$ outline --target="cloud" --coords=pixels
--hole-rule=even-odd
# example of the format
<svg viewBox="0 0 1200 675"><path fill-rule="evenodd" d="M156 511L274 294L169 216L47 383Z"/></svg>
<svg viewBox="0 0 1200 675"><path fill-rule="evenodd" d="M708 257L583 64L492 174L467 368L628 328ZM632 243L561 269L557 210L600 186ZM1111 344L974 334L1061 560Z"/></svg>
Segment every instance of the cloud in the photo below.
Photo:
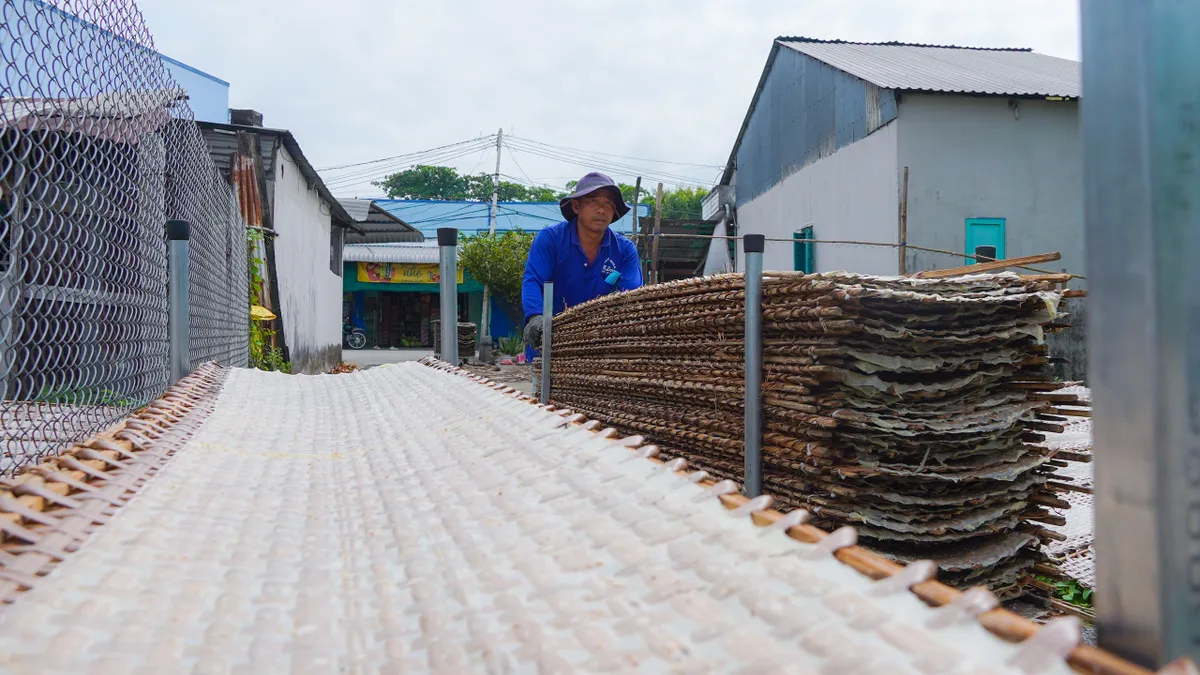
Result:
<svg viewBox="0 0 1200 675"><path fill-rule="evenodd" d="M866 41L889 40L979 46L1025 46L1059 57L1079 58L1077 2L1062 0L1010 0L1004 3L956 0L761 0L738 2L716 0L588 3L458 0L430 3L407 0L209 0L198 4L171 0L139 0L159 51L231 82L231 105L264 112L267 125L291 128L314 165L328 166L417 151L495 132L499 126L522 137L556 145L648 158L716 165L726 161L775 35L796 35ZM506 153L501 172L558 184L587 170L517 150L519 169ZM684 174L707 186L718 170L628 161L651 172ZM482 151L449 162L462 170L491 171L495 156Z"/></svg>

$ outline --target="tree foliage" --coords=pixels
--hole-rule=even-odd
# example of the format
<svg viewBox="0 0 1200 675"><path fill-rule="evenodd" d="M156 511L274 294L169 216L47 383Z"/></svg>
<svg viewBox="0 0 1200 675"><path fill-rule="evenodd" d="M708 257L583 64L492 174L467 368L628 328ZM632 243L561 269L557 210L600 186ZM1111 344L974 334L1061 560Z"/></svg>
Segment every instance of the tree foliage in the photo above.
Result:
<svg viewBox="0 0 1200 675"><path fill-rule="evenodd" d="M489 288L492 293L501 297L513 304L519 305L524 268L535 235L518 229L497 233L481 233L471 237L462 236L458 255L464 269Z"/></svg>
<svg viewBox="0 0 1200 675"><path fill-rule="evenodd" d="M420 165L397 173L392 174L372 184L385 191L389 198L449 201L467 201L490 202L493 190L493 177L488 174L461 175L452 167ZM499 185L499 202L557 201L560 197L558 192L546 187L528 187L515 182L501 181Z"/></svg>
<svg viewBox="0 0 1200 675"><path fill-rule="evenodd" d="M702 217L702 201L708 193L707 189L699 187L681 187L677 188L664 188L663 195L663 217L670 219L686 219L697 220ZM644 205L649 207L650 216L654 216L655 204L655 192L642 186L638 200L639 206ZM636 186L622 183L617 183L623 198L632 207ZM569 181L566 185L567 192L562 195L570 194L577 187L577 181Z"/></svg>
<svg viewBox="0 0 1200 675"><path fill-rule="evenodd" d="M385 191L389 198L449 201L467 201L490 202L493 190L493 177L488 174L461 175L452 167L420 165L391 175L372 184ZM663 217L673 219L701 219L701 203L708 191L700 187L681 187L663 190ZM551 202L560 200L575 190L578 181L568 181L563 192L547 186L533 187L502 180L499 185L499 202ZM656 194L645 186L640 189L639 204L647 205L653 215ZM633 205L635 186L618 182L624 201Z"/></svg>
<svg viewBox="0 0 1200 675"><path fill-rule="evenodd" d="M696 187L682 187L671 190L664 190L662 211L664 218L679 219L689 219L696 220L702 218L702 201L708 193L707 189Z"/></svg>

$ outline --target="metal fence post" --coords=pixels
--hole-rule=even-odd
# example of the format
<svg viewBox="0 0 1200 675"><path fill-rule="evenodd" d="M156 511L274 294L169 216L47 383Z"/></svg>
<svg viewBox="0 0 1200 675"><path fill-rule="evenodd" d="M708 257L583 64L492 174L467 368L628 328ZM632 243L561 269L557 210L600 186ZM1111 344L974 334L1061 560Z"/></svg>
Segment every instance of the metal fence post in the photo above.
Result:
<svg viewBox="0 0 1200 675"><path fill-rule="evenodd" d="M545 282L543 286L543 312L542 317L543 325L541 355L541 383L539 400L543 404L550 403L551 368L552 317L554 312L553 295L553 282Z"/></svg>
<svg viewBox="0 0 1200 675"><path fill-rule="evenodd" d="M1082 136L1088 288L1089 384L1092 388L1095 468L1096 600L1099 645L1152 669L1184 655L1200 661L1200 498L1200 294L1200 170L1200 43L1194 38L1200 26L1200 4L1192 2L1092 1L1081 3L1083 61Z"/></svg>
<svg viewBox="0 0 1200 675"><path fill-rule="evenodd" d="M441 346L442 360L453 365L458 366L457 337L458 310L457 305L457 278L456 259L458 230L454 228L437 228L437 234L440 251L440 304Z"/></svg>
<svg viewBox="0 0 1200 675"><path fill-rule="evenodd" d="M189 277L190 223L184 220L168 220L165 226L169 249L168 254L168 293L169 359L172 384L189 374L191 369L190 340L190 282Z"/></svg>
<svg viewBox="0 0 1200 675"><path fill-rule="evenodd" d="M744 283L745 287L744 372L745 381L744 402L744 494L749 497L759 496L763 489L762 442L762 289L763 253L765 249L765 236L760 234L748 234L743 237L745 260Z"/></svg>

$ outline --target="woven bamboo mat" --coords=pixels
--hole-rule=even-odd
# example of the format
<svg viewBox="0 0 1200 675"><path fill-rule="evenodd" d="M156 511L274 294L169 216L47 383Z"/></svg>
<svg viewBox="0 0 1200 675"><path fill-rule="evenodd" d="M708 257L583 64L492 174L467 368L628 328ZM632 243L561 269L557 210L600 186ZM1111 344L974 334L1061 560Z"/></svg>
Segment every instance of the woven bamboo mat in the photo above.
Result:
<svg viewBox="0 0 1200 675"><path fill-rule="evenodd" d="M0 670L17 672L230 673L337 672L852 672L931 673L947 666L997 674L1069 672L1061 654L1089 672L1145 673L1096 650L1077 646L1070 618L1045 632L995 607L996 599L983 591L961 594L928 578L934 569L921 563L903 569L853 545L852 530L827 534L768 508L770 499L748 500L731 493L735 486L653 460L655 448L567 412L537 407L505 385L492 385L443 365L403 364L343 375L306 377L232 370L198 427L182 407L139 438L121 464L77 484L95 490L115 483L142 458L155 457L152 475L127 484L134 498L118 501L80 547L0 610ZM31 553L19 539L44 532L34 520L10 512L28 532L6 531L5 564ZM65 504L59 518L81 507Z"/></svg>

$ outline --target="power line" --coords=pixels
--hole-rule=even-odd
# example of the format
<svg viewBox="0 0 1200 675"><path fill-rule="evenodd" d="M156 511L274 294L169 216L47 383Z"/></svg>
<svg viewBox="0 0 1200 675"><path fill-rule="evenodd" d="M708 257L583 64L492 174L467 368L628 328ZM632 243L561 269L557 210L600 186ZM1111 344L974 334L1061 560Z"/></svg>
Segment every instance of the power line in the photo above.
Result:
<svg viewBox="0 0 1200 675"><path fill-rule="evenodd" d="M446 162L460 157L467 156L487 146L473 146L435 156L422 157L419 161L396 163L357 172L334 177L325 181L329 187L344 187L371 182L372 179L385 177L401 170L420 165L436 165L440 162Z"/></svg>
<svg viewBox="0 0 1200 675"><path fill-rule="evenodd" d="M604 158L597 155L579 151L557 150L539 145L531 144L521 139L516 139L515 147L521 148L527 151L536 151L560 157L565 157L619 168L634 174L639 174L644 176L665 177L693 182L697 181L696 178L679 173L670 172Z"/></svg>
<svg viewBox="0 0 1200 675"><path fill-rule="evenodd" d="M724 170L726 165L702 164L645 158L595 151L589 151L550 144L529 139L510 135L510 138L514 138L538 145L561 150L573 151L573 152L644 161L655 163L706 168L716 168Z"/></svg>
<svg viewBox="0 0 1200 675"><path fill-rule="evenodd" d="M316 171L332 171L359 166L378 163L426 154L430 154L439 151L470 143L475 143L486 140L489 144L494 140L495 134L489 136L466 140L425 150L355 163L327 167L319 168Z"/></svg>
<svg viewBox="0 0 1200 675"><path fill-rule="evenodd" d="M332 183L345 182L351 179L366 176L374 176L388 173L396 168L431 162L445 161L449 158L455 158L472 153L487 146L481 142L472 145L448 150L441 151L435 154L425 155L415 159L408 159L395 161L382 165L334 176L327 181Z"/></svg>
<svg viewBox="0 0 1200 675"><path fill-rule="evenodd" d="M520 164L511 148L506 146L509 154L514 163L529 182L530 185L536 187L545 187L556 191L560 189L548 184L540 184L533 180ZM510 176L511 178L517 179L514 177Z"/></svg>
<svg viewBox="0 0 1200 675"><path fill-rule="evenodd" d="M614 173L630 175L639 175L660 182L677 185L699 186L703 180L697 178L668 173L649 170L647 168L621 164L592 157L576 156L550 151L546 151L535 146L526 146L515 142L512 147L527 153L588 168L605 170Z"/></svg>
<svg viewBox="0 0 1200 675"><path fill-rule="evenodd" d="M603 169L613 173L633 175L640 175L673 184L696 184L700 182L697 178L662 172L654 171L647 168L617 163L612 161L594 157L572 155L555 151L550 151L534 146L528 146L518 143L513 143L512 147L523 152L580 166Z"/></svg>

